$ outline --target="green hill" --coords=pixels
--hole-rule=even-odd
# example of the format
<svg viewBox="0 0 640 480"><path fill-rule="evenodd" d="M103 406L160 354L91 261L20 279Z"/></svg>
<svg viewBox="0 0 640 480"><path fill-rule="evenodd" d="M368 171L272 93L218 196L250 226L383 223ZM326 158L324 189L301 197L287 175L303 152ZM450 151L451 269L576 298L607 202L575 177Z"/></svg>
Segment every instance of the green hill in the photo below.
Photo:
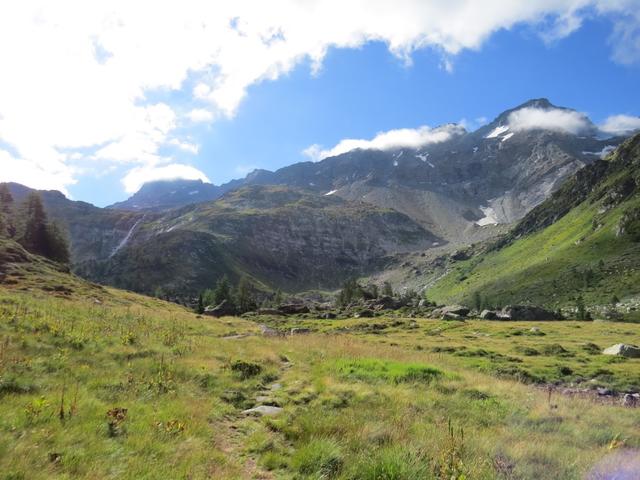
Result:
<svg viewBox="0 0 640 480"><path fill-rule="evenodd" d="M640 289L640 134L628 140L605 160L597 161L577 173L546 201L533 210L504 238L466 260L452 263L447 274L438 281L427 293L431 298L440 302L458 301L472 304L479 295L484 303L494 305L510 303L530 303L555 307L574 307L581 296L587 305L606 306L617 298L627 304L632 318Z"/></svg>

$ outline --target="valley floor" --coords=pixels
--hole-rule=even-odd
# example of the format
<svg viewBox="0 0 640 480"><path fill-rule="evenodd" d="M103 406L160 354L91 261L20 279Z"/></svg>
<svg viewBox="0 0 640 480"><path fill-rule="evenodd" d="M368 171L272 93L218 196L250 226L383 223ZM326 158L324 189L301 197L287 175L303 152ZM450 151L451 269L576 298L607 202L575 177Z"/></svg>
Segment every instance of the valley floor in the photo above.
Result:
<svg viewBox="0 0 640 480"><path fill-rule="evenodd" d="M623 391L640 388L640 360L603 356L600 350L615 343L640 343L640 325L596 322L445 322L425 319L377 318L364 320L260 319L269 329L247 319L199 317L175 305L106 288L71 284L50 292L34 287L0 286L0 476L5 479L71 478L192 479L282 478L397 479L555 479L608 478L595 472L639 468L640 416L637 409L620 406L620 398L599 399L598 395L564 395L562 390L602 387ZM313 331L293 336L273 335L273 330L285 332L295 327ZM258 405L269 406L264 416L242 412Z"/></svg>

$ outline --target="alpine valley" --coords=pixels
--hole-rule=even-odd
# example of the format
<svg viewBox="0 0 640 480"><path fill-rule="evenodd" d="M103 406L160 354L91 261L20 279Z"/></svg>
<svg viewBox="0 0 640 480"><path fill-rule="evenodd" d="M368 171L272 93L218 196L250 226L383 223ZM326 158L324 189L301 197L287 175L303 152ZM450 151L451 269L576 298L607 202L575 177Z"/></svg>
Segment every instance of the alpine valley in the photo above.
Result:
<svg viewBox="0 0 640 480"><path fill-rule="evenodd" d="M225 274L233 282L246 275L262 292L281 290L291 293L334 291L350 278L392 282L396 288L433 292L434 300L466 302L479 294L505 303L529 301L558 308L573 303L579 287L558 296L548 291L555 284L591 271L586 294L603 304L614 294L632 298L640 292L637 267L639 250L637 238L638 139L606 136L585 116L569 109L552 105L547 99L535 99L501 113L494 121L472 132L454 123L433 129L427 142L417 149L355 150L315 162L300 162L276 171L255 170L244 178L218 186L186 179L147 183L129 199L104 209L68 199L56 191L41 191L47 213L69 232L73 272L93 281L148 294L162 292L163 297L191 302L195 293L210 287ZM549 127L520 125L519 114L542 111L580 116L581 127L571 131ZM17 202L26 197L30 189L17 184L8 185ZM620 287L613 288L610 278L616 272ZM534 252L532 244L546 246ZM603 256L605 265L593 265Z"/></svg>

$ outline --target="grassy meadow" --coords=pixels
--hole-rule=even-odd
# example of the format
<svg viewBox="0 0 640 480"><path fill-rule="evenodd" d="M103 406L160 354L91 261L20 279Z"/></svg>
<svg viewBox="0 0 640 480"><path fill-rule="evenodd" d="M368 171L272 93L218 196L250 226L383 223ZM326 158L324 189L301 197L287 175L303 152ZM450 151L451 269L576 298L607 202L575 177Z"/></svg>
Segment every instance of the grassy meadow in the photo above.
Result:
<svg viewBox="0 0 640 480"><path fill-rule="evenodd" d="M0 287L0 479L78 478L183 479L291 478L336 479L561 479L583 478L599 460L640 447L640 417L636 410L585 396L562 395L561 388L572 383L625 389L640 385L640 359L619 360L599 354L600 349L619 342L640 343L640 325L596 322L447 322L424 319L387 318L332 320L257 318L282 332L298 326L313 329L308 335L264 336L258 323L246 319L201 317L175 305L67 278L64 289L29 283L27 274L21 283ZM282 407L278 415L261 417L241 413L259 404ZM558 383L550 392L547 383Z"/></svg>

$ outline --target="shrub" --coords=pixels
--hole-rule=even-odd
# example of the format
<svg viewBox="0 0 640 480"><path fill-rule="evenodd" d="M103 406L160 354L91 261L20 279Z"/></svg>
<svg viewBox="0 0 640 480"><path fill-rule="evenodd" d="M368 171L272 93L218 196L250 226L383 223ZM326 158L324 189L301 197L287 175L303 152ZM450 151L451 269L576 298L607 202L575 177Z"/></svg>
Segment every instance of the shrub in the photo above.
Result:
<svg viewBox="0 0 640 480"><path fill-rule="evenodd" d="M231 369L241 380L245 380L249 378L253 377L261 373L262 368L259 364L251 362L247 362L242 360L237 360L231 364Z"/></svg>
<svg viewBox="0 0 640 480"><path fill-rule="evenodd" d="M379 450L372 455L363 456L360 461L356 462L346 477L350 479L367 480L408 480L432 478L429 471L428 462L417 454L406 449L397 447L390 447Z"/></svg>
<svg viewBox="0 0 640 480"><path fill-rule="evenodd" d="M304 475L315 475L321 478L334 478L339 474L343 464L343 458L340 446L334 440L326 438L314 438L297 450L293 456L291 463L292 468Z"/></svg>

